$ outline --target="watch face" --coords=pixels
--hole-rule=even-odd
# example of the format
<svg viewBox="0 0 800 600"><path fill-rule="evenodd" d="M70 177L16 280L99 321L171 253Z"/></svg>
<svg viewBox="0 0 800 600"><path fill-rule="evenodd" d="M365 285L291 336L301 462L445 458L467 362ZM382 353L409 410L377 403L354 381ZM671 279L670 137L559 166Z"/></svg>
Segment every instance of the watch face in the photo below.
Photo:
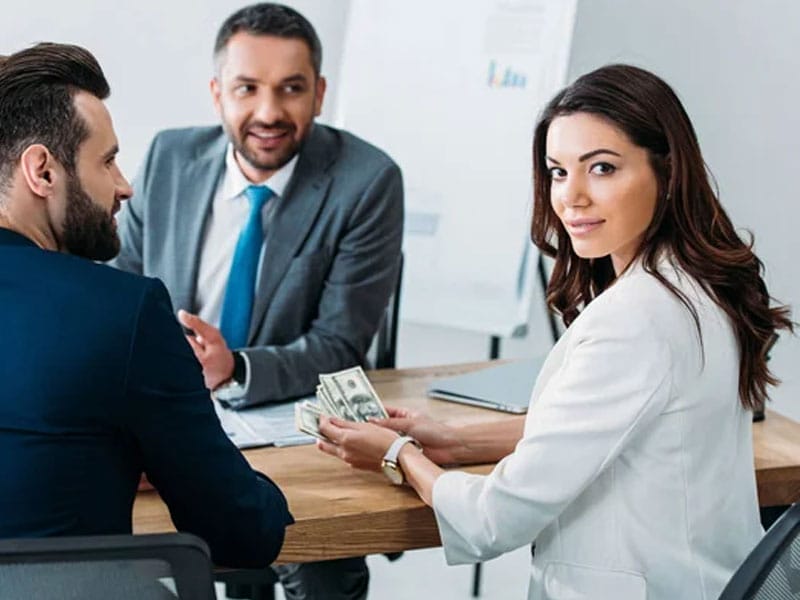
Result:
<svg viewBox="0 0 800 600"><path fill-rule="evenodd" d="M404 482L404 478L402 473L397 464L395 463L384 460L381 466L383 472L391 482L396 485L400 485Z"/></svg>

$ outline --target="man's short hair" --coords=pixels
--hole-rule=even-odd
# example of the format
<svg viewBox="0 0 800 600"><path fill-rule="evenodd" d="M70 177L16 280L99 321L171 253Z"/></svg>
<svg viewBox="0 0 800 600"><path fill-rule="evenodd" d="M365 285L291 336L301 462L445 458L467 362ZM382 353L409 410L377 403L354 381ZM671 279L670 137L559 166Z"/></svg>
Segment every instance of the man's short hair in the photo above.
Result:
<svg viewBox="0 0 800 600"><path fill-rule="evenodd" d="M33 144L43 144L68 173L74 174L76 170L76 157L79 146L89 135L88 125L78 113L74 104L74 93L83 90L104 101L110 93L109 85L98 62L90 52L80 46L51 43L41 43L0 59L0 192L5 191L9 184L12 173L25 149Z"/></svg>
<svg viewBox="0 0 800 600"><path fill-rule="evenodd" d="M290 39L299 39L305 42L309 48L315 75L319 76L321 71L322 55L322 49L320 41L313 27L309 21L294 9L280 4L270 3L257 3L243 8L232 14L221 26L216 38L213 57L217 58L224 49L232 36L241 31L254 35L267 35Z"/></svg>

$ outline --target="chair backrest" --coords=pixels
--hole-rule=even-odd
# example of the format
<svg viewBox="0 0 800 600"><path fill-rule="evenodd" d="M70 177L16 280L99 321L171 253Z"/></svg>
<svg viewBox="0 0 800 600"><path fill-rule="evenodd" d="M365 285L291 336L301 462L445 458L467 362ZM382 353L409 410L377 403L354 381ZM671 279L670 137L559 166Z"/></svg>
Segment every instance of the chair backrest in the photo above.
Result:
<svg viewBox="0 0 800 600"><path fill-rule="evenodd" d="M0 540L0 596L5 600L27 600L34 598L69 600L97 600L111 598L115 600L187 599L210 600L216 598L209 550L205 543L195 536L183 533L135 536L123 535Z"/></svg>
<svg viewBox="0 0 800 600"><path fill-rule="evenodd" d="M736 572L721 594L719 600L794 600L800 597L800 503L796 503L789 508L772 526Z"/></svg>
<svg viewBox="0 0 800 600"><path fill-rule="evenodd" d="M396 362L400 299L400 294L402 282L403 265L404 255L400 255L398 272L394 290L388 302L384 317L368 353L369 362L375 369L390 368L395 368Z"/></svg>

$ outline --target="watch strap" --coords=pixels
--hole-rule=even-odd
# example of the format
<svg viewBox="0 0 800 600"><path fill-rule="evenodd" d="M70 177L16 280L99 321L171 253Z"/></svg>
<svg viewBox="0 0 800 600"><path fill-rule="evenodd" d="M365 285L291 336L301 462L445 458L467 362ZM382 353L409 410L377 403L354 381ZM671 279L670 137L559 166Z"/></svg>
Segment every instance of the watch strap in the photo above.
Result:
<svg viewBox="0 0 800 600"><path fill-rule="evenodd" d="M405 444L411 443L419 449L423 449L417 440L410 436L400 436L394 440L384 455L384 461L392 463L396 465L398 462L398 455Z"/></svg>

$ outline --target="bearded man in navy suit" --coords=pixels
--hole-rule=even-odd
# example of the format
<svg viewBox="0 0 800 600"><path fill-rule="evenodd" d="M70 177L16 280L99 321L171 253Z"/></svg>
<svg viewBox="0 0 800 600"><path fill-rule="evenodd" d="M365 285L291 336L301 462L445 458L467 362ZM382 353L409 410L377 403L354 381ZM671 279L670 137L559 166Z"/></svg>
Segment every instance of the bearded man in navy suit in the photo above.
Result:
<svg viewBox="0 0 800 600"><path fill-rule="evenodd" d="M41 44L0 59L0 340L0 378L5 386L0 398L0 537L23 537L131 533L131 511L140 477L144 472L167 504L176 528L204 538L217 564L244 567L267 566L278 555L290 517L283 494L268 478L252 470L221 429L203 380L202 371L175 318L167 291L161 281L123 272L92 261L110 260L120 250L114 215L133 192L115 162L118 146L110 116L103 102L110 90L100 66L88 51L71 45Z"/></svg>

